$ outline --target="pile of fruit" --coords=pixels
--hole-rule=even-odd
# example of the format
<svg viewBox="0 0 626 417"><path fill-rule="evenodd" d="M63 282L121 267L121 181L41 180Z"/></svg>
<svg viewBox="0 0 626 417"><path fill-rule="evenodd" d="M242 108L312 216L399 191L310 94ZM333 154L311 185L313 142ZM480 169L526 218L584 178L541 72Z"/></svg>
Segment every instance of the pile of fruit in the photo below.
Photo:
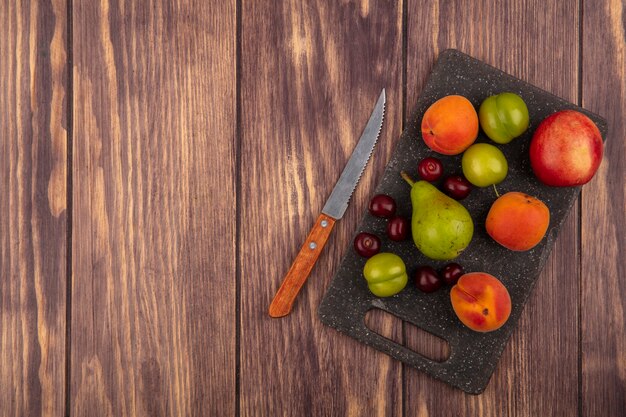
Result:
<svg viewBox="0 0 626 417"><path fill-rule="evenodd" d="M525 101L517 94L505 92L485 99L477 112L469 100L461 95L446 96L433 103L424 113L421 123L422 140L431 150L443 155L461 155L462 174L448 175L438 188L434 183L444 176L442 161L434 155L417 162L419 180L415 181L405 172L400 173L411 188L412 216L410 224L406 218L396 215L396 200L382 193L371 198L369 210L372 215L387 219L386 236L393 241L403 241L411 234L416 248L426 257L438 261L451 261L460 255L471 243L474 231L474 222L469 212L461 203L475 187L494 187L495 196L484 223L487 234L497 243L511 251L527 251L539 244L545 236L550 220L550 209L538 198L526 194L524 190L512 191L500 196L495 188L508 174L507 160L499 148L521 136L529 127L529 113ZM566 187L585 184L593 177L601 162L604 144L597 126L586 115L574 110L563 110L549 116L541 122L533 134L529 149L530 164L537 179L547 186ZM485 272L465 272L459 263L450 262L439 271L428 265L419 266L414 274L415 286L426 294L435 291L445 285L451 285L450 296L451 306L461 322L472 330L486 332L498 329L507 321L511 312L511 300L507 289L499 279ZM405 288L410 278L402 257L390 252L381 252L381 240L374 233L361 232L354 239L354 250L366 259L363 275L371 292L378 297L394 296ZM480 128L493 143L475 143Z"/></svg>

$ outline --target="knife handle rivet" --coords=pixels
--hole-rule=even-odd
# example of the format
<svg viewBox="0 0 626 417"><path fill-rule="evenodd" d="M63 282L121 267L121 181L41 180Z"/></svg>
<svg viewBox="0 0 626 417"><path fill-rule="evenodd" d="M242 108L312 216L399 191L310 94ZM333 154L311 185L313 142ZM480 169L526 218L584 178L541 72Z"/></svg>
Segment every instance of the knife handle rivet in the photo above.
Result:
<svg viewBox="0 0 626 417"><path fill-rule="evenodd" d="M315 242L310 242L309 247L312 250L316 249L317 245Z"/></svg>
<svg viewBox="0 0 626 417"><path fill-rule="evenodd" d="M328 221L326 220L322 220L320 223L321 226L324 227L324 228L328 226Z"/></svg>

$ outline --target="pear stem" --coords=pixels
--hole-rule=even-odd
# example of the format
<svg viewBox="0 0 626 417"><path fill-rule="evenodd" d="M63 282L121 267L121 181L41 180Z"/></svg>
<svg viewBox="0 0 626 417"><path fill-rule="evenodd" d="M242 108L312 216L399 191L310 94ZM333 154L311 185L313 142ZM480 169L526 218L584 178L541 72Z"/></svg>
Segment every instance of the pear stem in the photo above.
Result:
<svg viewBox="0 0 626 417"><path fill-rule="evenodd" d="M499 194L495 185L496 184L493 184L493 188L495 193L498 198L500 197L500 194Z"/></svg>
<svg viewBox="0 0 626 417"><path fill-rule="evenodd" d="M412 187L415 183L415 182L405 171L401 171L401 173L400 173L403 179Z"/></svg>

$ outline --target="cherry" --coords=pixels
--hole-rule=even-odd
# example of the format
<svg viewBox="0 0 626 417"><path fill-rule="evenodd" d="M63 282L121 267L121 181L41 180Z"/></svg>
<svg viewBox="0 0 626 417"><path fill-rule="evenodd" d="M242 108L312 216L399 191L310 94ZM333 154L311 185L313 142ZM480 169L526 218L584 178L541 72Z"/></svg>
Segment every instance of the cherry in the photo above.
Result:
<svg viewBox="0 0 626 417"><path fill-rule="evenodd" d="M470 183L463 176L459 175L453 175L446 178L443 184L443 191L451 197L457 200L461 200L465 198L471 193L472 187Z"/></svg>
<svg viewBox="0 0 626 417"><path fill-rule="evenodd" d="M371 214L375 216L384 218L388 218L392 217L395 213L396 209L396 204L395 200L391 197L387 195L383 194L378 194L373 197L370 202L369 206L369 210Z"/></svg>
<svg viewBox="0 0 626 417"><path fill-rule="evenodd" d="M457 263L452 263L445 265L441 272L441 276L444 282L449 285L454 285L458 280L464 273L463 267Z"/></svg>
<svg viewBox="0 0 626 417"><path fill-rule="evenodd" d="M418 165L418 172L421 178L424 180L431 182L435 181L440 178L443 172L443 166L440 160L434 157L428 157L421 160Z"/></svg>
<svg viewBox="0 0 626 417"><path fill-rule="evenodd" d="M365 232L361 232L355 237L354 242L354 248L357 253L362 257L369 258L376 254L380 251L381 243L380 239L375 235Z"/></svg>
<svg viewBox="0 0 626 417"><path fill-rule="evenodd" d="M429 293L433 292L440 288L442 284L441 278L440 278L435 269L430 266L422 266L417 269L415 277L417 286L422 292Z"/></svg>
<svg viewBox="0 0 626 417"><path fill-rule="evenodd" d="M391 240L396 241L401 241L405 240L408 234L409 227L409 223L407 219L403 217L397 216L390 219L387 224L387 235Z"/></svg>

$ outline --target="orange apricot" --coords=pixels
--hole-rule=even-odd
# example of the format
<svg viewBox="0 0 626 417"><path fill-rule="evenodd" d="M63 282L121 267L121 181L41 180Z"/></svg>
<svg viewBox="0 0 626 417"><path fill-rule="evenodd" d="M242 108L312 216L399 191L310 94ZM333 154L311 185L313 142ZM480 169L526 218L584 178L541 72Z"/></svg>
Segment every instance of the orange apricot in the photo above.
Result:
<svg viewBox="0 0 626 417"><path fill-rule="evenodd" d="M509 192L499 197L492 205L487 216L485 225L487 233L497 242L508 249L515 251L523 251L531 249L539 243L545 235L550 221L550 213L548 207L539 199L520 192Z"/></svg>
<svg viewBox="0 0 626 417"><path fill-rule="evenodd" d="M488 332L496 330L506 323L510 315L512 306L508 291L501 281L492 275L482 272L465 273L450 291L450 298L454 312L464 325L477 332Z"/></svg>
<svg viewBox="0 0 626 417"><path fill-rule="evenodd" d="M459 154L469 147L476 139L478 134L479 124L477 113L471 102L465 97L458 95L450 95L442 98L433 103L425 112L421 124L421 130L423 139L427 146L436 152L447 155L454 155Z"/></svg>

